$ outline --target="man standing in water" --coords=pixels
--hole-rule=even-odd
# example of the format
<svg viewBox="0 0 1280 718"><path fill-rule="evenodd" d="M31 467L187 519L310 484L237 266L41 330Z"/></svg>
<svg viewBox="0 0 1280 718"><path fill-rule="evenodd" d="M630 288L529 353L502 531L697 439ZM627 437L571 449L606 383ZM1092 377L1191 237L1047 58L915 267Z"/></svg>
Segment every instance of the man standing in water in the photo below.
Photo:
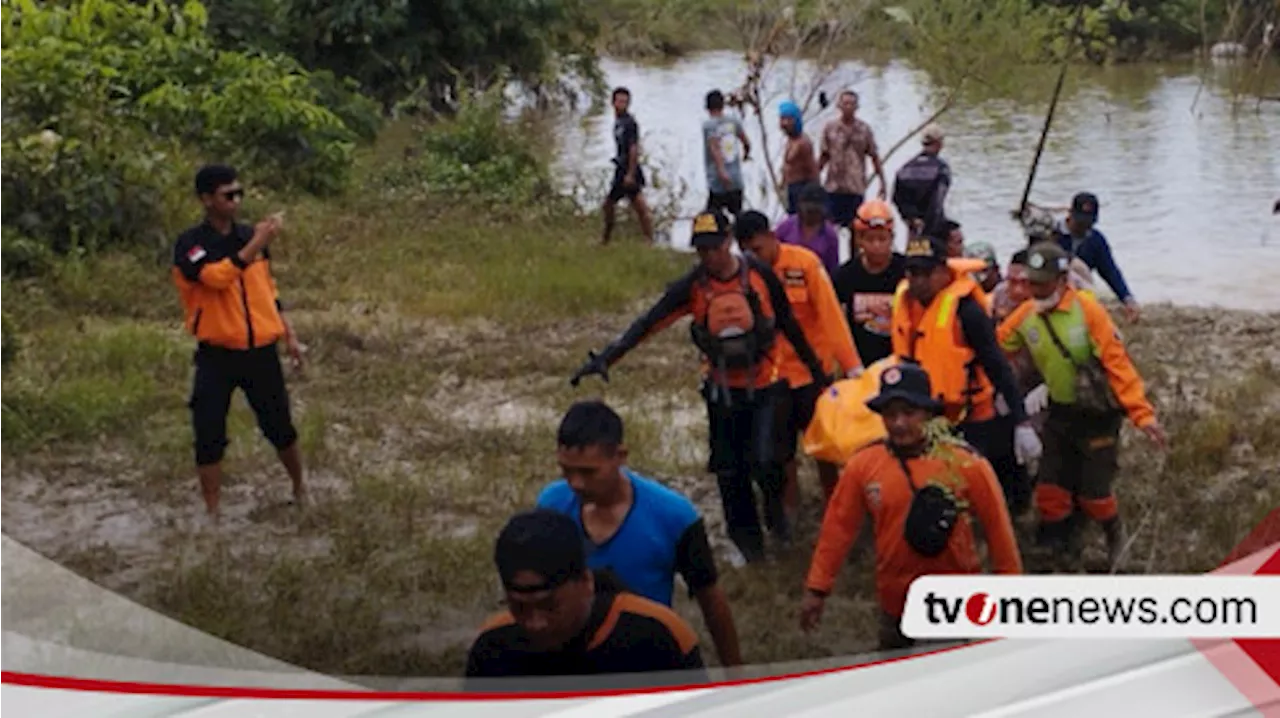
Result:
<svg viewBox="0 0 1280 718"><path fill-rule="evenodd" d="M601 242L606 245L611 239L615 221L616 204L624 198L628 200L640 223L642 232L651 244L653 240L652 220L649 209L642 193L645 182L643 171L639 164L639 125L629 111L631 96L627 87L617 87L612 94L612 102L615 113L615 120L613 134L616 145L615 170L611 186L602 208L604 227Z"/></svg>
<svg viewBox="0 0 1280 718"><path fill-rule="evenodd" d="M1097 271L1123 304L1125 314L1128 321L1137 321L1141 315L1138 302L1129 289L1122 272L1115 262L1107 239L1095 226L1098 218L1099 206L1097 197L1090 193L1079 193L1073 198L1070 212L1057 238L1059 246L1066 252L1069 258L1079 259L1091 270Z"/></svg>
<svg viewBox="0 0 1280 718"><path fill-rule="evenodd" d="M867 188L866 162L869 157L881 181L879 199L886 197L884 172L873 132L869 125L856 116L859 98L855 91L846 90L840 93L838 101L839 116L829 121L823 129L820 146L819 171L826 170L825 188L827 192L829 218L840 228L849 226L864 198Z"/></svg>
<svg viewBox="0 0 1280 718"><path fill-rule="evenodd" d="M706 96L706 107L709 117L702 125L704 157L709 188L709 196L705 212L728 211L735 219L742 213L744 186L741 164L749 159L751 149L749 140L740 120L724 115L725 99L720 90L713 90Z"/></svg>
<svg viewBox="0 0 1280 718"><path fill-rule="evenodd" d="M948 238L949 232L946 223L945 202L952 180L949 164L938 155L942 149L944 137L941 128L936 125L931 125L924 130L922 138L922 151L899 170L894 183L893 202L902 216L908 223L909 237L921 234L943 238Z"/></svg>
<svg viewBox="0 0 1280 718"><path fill-rule="evenodd" d="M799 106L789 100L782 103L779 109L780 127L787 138L783 160L783 178L787 195L787 214L794 214L798 212L801 191L808 183L816 181L820 176L812 142L803 131L803 117Z"/></svg>
<svg viewBox="0 0 1280 718"><path fill-rule="evenodd" d="M732 252L728 221L722 215L705 213L694 219L692 242L699 256L698 266L669 286L663 297L599 354L594 352L570 380L573 385L592 373L606 377L609 368L644 340L686 315L693 315L692 339L703 355L706 371L701 393L707 405L710 448L708 471L717 476L728 535L749 562L764 559L764 540L753 484L760 486L764 499L765 523L778 541L788 545L792 536L783 505L785 470L775 451L776 402L789 385L780 374L778 332L785 337L810 372L813 381L826 383L825 370L793 314L785 290L772 269L749 254L739 257Z"/></svg>
<svg viewBox="0 0 1280 718"><path fill-rule="evenodd" d="M195 458L199 480L208 515L216 522L220 515L221 462L227 445L226 419L234 389L242 388L256 416L260 430L274 447L291 480L296 503L305 501L302 466L277 344L283 339L296 367L301 365L301 348L289 322L284 318L271 268L268 246L281 230L281 215L273 215L253 227L235 222L244 193L234 168L218 165L202 166L195 178L195 191L205 209L205 221L181 234L174 248L172 274L184 309L186 329L197 339L194 383L189 402L193 422Z"/></svg>

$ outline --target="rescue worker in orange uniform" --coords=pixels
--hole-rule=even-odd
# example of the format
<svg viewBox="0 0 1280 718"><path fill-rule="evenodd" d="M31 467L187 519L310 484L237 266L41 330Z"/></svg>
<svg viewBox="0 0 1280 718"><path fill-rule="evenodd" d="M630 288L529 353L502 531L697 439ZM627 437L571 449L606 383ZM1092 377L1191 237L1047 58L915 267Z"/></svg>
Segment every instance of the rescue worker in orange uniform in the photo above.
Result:
<svg viewBox="0 0 1280 718"><path fill-rule="evenodd" d="M896 293L891 324L894 355L918 362L929 375L936 395L943 403L945 416L965 439L992 463L1010 499L1030 492L1017 484L1025 474L1017 471L1017 465L1035 462L1042 450L1041 443L1028 420L1012 368L997 343L994 325L980 288L970 273L949 266L946 241L938 238L920 237L910 239L905 253L907 280ZM1007 417L998 415L995 402L997 391L1009 409Z"/></svg>
<svg viewBox="0 0 1280 718"><path fill-rule="evenodd" d="M806 590L801 609L801 628L810 632L818 623L839 571L861 528L864 514L870 514L876 553L876 589L881 611L880 650L891 650L910 646L915 642L902 634L900 625L910 583L920 576L943 574L976 574L983 570L971 519L980 521L995 574L1020 574L1023 566L1001 490L990 463L964 442L952 438L930 441L925 424L943 411L943 404L932 395L928 373L911 363L887 368L881 378L880 393L866 404L883 417L888 436L857 451L847 463L825 515L805 583Z"/></svg>
<svg viewBox="0 0 1280 718"><path fill-rule="evenodd" d="M1090 294L1074 289L1069 280L1070 256L1054 242L1036 243L1027 253L1027 275L1033 300L1025 301L1001 323L996 332L1002 347L1011 354L1027 349L1049 392L1049 411L1044 427L1044 451L1034 496L1041 523L1039 539L1061 559L1074 559L1079 547L1072 545L1079 518L1075 506L1086 516L1100 523L1105 533L1112 565L1119 559L1125 539L1112 484L1117 470L1120 426L1125 415L1158 446L1164 448L1167 438L1145 393L1144 385L1107 310ZM1083 385L1081 378L1097 380Z"/></svg>
<svg viewBox="0 0 1280 718"><path fill-rule="evenodd" d="M256 416L260 430L275 448L291 479L295 501L301 504L306 496L302 466L277 344L283 340L296 366L301 366L301 347L288 321L284 318L271 270L268 246L280 231L282 218L276 214L253 227L235 222L244 191L233 168L219 165L202 166L195 178L195 191L205 209L205 221L181 234L175 246L171 273L184 309L186 330L196 338L195 377L189 404L192 413L196 466L207 512L216 522L220 512L221 461L227 445L226 420L233 391L241 388Z"/></svg>
<svg viewBox="0 0 1280 718"><path fill-rule="evenodd" d="M790 544L791 531L782 500L785 480L784 466L776 450L776 403L789 388L781 370L779 332L785 337L809 371L812 380L826 386L829 378L794 315L783 286L771 268L749 255L740 257L732 253L728 221L718 213L702 213L694 219L692 241L699 255L699 264L672 285L652 307L600 353L593 352L570 381L575 387L583 377L597 373L607 380L607 369L642 341L686 315L692 315L691 336L704 356L705 378L701 390L708 409L710 447L709 472L716 474L729 537L751 563L764 558L764 541L752 483L759 484L763 495L765 524L779 544Z"/></svg>
<svg viewBox="0 0 1280 718"><path fill-rule="evenodd" d="M836 366L842 375L854 379L862 372L862 366L830 278L817 254L802 246L781 243L770 228L768 217L753 210L744 213L735 223L734 232L740 247L771 267L782 283L796 319L825 368ZM813 381L808 369L785 338L780 342L779 373L789 384L790 392L779 396L776 425L779 457L786 466L785 504L790 515L794 517L798 509L799 498L796 455L799 437L811 422L823 384ZM824 498L829 498L838 478L839 466L818 460L817 467Z"/></svg>

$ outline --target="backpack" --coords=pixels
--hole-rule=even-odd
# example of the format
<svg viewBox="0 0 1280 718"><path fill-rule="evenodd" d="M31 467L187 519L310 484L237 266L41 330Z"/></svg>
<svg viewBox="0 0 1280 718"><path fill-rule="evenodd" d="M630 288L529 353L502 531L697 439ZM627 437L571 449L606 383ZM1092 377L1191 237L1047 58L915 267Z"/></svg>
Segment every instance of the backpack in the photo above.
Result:
<svg viewBox="0 0 1280 718"><path fill-rule="evenodd" d="M710 286L710 279L704 275L699 285L706 294L706 312L701 321L693 321L691 328L693 342L712 364L721 370L736 369L749 369L755 366L772 347L775 340L775 320L762 312L759 296L750 284L748 260L744 257L740 262L738 282L717 291Z"/></svg>
<svg viewBox="0 0 1280 718"><path fill-rule="evenodd" d="M904 524L903 535L908 545L919 554L927 558L936 557L945 551L960 514L959 504L953 492L942 486L932 483L918 489L913 480L905 458L897 456L913 494L913 498Z"/></svg>

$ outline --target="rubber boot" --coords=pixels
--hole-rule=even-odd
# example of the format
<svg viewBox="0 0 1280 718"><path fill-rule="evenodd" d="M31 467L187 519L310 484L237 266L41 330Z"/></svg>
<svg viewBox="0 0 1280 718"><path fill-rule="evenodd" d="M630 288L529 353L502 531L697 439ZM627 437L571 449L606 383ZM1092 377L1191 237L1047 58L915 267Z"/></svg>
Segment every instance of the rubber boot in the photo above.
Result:
<svg viewBox="0 0 1280 718"><path fill-rule="evenodd" d="M1101 523L1106 539L1108 550L1108 559L1111 571L1114 571L1118 566L1128 537L1120 517L1116 516Z"/></svg>
<svg viewBox="0 0 1280 718"><path fill-rule="evenodd" d="M779 543L779 547L785 550L791 547L792 539L791 525L780 494L776 493L765 497L764 504L764 510L766 525L775 540Z"/></svg>
<svg viewBox="0 0 1280 718"><path fill-rule="evenodd" d="M1046 521L1042 519L1037 528L1036 535L1037 552L1047 563L1046 572L1054 572L1067 554L1067 538L1071 527L1070 518L1054 521Z"/></svg>

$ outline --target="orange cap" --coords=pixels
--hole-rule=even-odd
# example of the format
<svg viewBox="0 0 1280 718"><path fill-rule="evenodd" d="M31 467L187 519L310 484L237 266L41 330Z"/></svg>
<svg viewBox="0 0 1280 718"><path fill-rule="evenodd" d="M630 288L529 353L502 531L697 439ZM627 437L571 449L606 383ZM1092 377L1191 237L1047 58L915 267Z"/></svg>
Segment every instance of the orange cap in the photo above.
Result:
<svg viewBox="0 0 1280 718"><path fill-rule="evenodd" d="M864 202L857 211L853 224L854 231L864 231L876 228L886 228L892 231L894 224L894 217L892 209L885 201L878 199L873 199Z"/></svg>

